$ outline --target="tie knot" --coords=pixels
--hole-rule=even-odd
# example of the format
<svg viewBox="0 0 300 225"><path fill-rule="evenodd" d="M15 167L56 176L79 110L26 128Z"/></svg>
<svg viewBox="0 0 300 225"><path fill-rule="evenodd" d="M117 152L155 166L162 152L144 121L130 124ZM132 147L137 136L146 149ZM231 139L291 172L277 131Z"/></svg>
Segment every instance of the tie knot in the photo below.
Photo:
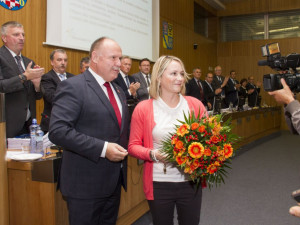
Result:
<svg viewBox="0 0 300 225"><path fill-rule="evenodd" d="M16 56L14 57L18 60L16 61L20 61L21 59L21 57L20 56Z"/></svg>
<svg viewBox="0 0 300 225"><path fill-rule="evenodd" d="M106 88L109 88L110 86L111 85L107 82L105 82L104 85Z"/></svg>
<svg viewBox="0 0 300 225"><path fill-rule="evenodd" d="M64 74L59 74L59 77L62 79L60 80L65 80L66 79Z"/></svg>

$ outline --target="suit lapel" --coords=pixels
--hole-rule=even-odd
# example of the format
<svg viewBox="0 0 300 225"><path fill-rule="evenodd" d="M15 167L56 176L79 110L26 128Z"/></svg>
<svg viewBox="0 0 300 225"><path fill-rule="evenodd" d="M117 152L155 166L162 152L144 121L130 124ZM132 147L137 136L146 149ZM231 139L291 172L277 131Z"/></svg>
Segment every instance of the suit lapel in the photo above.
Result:
<svg viewBox="0 0 300 225"><path fill-rule="evenodd" d="M85 76L87 83L95 93L103 104L104 106L110 113L118 127L119 127L118 121L114 110L108 98L96 80L91 73L87 70L82 74ZM123 107L123 104L122 105ZM122 123L123 125L123 122Z"/></svg>
<svg viewBox="0 0 300 225"><path fill-rule="evenodd" d="M139 71L140 82L144 85L142 86L147 87L147 84L143 74L140 72Z"/></svg>
<svg viewBox="0 0 300 225"><path fill-rule="evenodd" d="M3 47L1 48L3 52L4 56L5 55L8 62L8 65L12 65L11 66L15 72L16 74L20 74L20 72L16 62L14 58L7 48L5 46L1 46Z"/></svg>
<svg viewBox="0 0 300 225"><path fill-rule="evenodd" d="M55 71L52 69L51 72L51 74L53 78L57 85L58 84L61 82L61 81Z"/></svg>

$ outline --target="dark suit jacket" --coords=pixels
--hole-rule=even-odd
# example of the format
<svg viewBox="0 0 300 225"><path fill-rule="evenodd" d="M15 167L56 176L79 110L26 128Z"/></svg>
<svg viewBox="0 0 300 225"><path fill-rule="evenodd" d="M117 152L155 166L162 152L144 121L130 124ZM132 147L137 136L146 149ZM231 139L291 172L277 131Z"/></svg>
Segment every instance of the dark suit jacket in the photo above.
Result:
<svg viewBox="0 0 300 225"><path fill-rule="evenodd" d="M43 100L44 98L44 110L42 114L41 124L41 128L44 132L48 132L49 127L49 123L51 114L53 98L56 91L58 85L61 81L54 70L52 69L47 73L42 76L41 83L43 87L44 91ZM75 75L68 73L66 73L67 78L73 77Z"/></svg>
<svg viewBox="0 0 300 225"><path fill-rule="evenodd" d="M42 98L42 92L35 92L34 86L31 81L27 81L23 84L20 79L18 75L22 74L21 73L13 56L5 46L0 47L0 92L5 93L5 105L6 127L6 137L9 138L16 136L22 129L26 120L28 105L31 113L31 118L36 118L36 100ZM26 69L31 60L23 56L22 57L23 61ZM33 62L32 67L33 69L34 64Z"/></svg>
<svg viewBox="0 0 300 225"><path fill-rule="evenodd" d="M230 77L225 87L225 95L226 97L225 98L228 106L231 103L229 102L233 103L233 106L236 106L238 101L238 90L235 89L235 84L236 84L240 83L236 80L234 80L235 82L234 84L232 80Z"/></svg>
<svg viewBox="0 0 300 225"><path fill-rule="evenodd" d="M211 84L212 90L209 86L206 81L203 81L204 96L205 98L206 103L210 102L209 103L213 106L211 107L214 107L214 99L215 95L214 90Z"/></svg>
<svg viewBox="0 0 300 225"><path fill-rule="evenodd" d="M190 79L186 84L186 94L187 96L191 96L196 98L200 100L206 107L207 105L207 104L204 97L204 90L202 90L203 92L203 98L201 98L200 91L200 89L197 83L194 78ZM201 79L200 82L202 85L203 88L203 82Z"/></svg>
<svg viewBox="0 0 300 225"><path fill-rule="evenodd" d="M147 87L147 83L142 73L140 72L137 73L132 75L136 81L140 83L140 87L137 91L138 98L140 101L144 100L149 99L149 93ZM151 78L151 74L149 78L150 80Z"/></svg>
<svg viewBox="0 0 300 225"><path fill-rule="evenodd" d="M105 158L100 157L105 141L119 144L127 149L128 139L128 123L129 119L128 110L126 104L126 98L122 90L116 84L112 83L121 101L122 107L122 122L121 129L119 128L118 121L113 108L108 98L90 72L87 69L85 72L70 79L65 80L59 84L54 98L52 111L50 121L49 137L50 141L64 148L59 181L60 181L60 188L63 195L69 197L87 199L108 197L115 191L121 172L124 187L126 188L127 172L127 160L116 162L112 162Z"/></svg>
<svg viewBox="0 0 300 225"><path fill-rule="evenodd" d="M134 99L132 95L129 94L127 86L121 74L122 73L119 73L117 78L112 82L116 83L116 84L121 87L125 94L127 100L128 99ZM129 82L130 84L134 82L135 82L135 80L132 76L128 76Z"/></svg>
<svg viewBox="0 0 300 225"><path fill-rule="evenodd" d="M216 75L213 76L212 86L214 89L215 90L219 88L221 88L221 86L224 81L225 77L223 76L218 76L221 78L221 82L219 81ZM225 87L223 87L223 91L219 94L216 96L220 96L222 92L223 93L225 94Z"/></svg>
<svg viewBox="0 0 300 225"><path fill-rule="evenodd" d="M247 91L251 89L255 89L254 92L253 92L250 94L248 94L248 105L251 107L253 107L257 105L258 101L258 97L260 90L260 88L258 88L254 85L248 82L246 86L247 90Z"/></svg>

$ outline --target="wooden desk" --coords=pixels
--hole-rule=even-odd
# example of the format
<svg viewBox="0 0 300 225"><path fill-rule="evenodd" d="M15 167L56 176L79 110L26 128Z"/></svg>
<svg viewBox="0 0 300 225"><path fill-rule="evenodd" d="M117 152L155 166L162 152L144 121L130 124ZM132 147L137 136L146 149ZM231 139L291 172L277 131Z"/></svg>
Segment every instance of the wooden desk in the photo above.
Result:
<svg viewBox="0 0 300 225"><path fill-rule="evenodd" d="M56 190L56 176L54 173L52 178L51 175L53 171L48 164L57 164L49 160L45 161L25 162L19 162L11 160L7 162L8 176L10 220L10 225L68 225L68 213L66 203L62 198L61 192ZM137 165L137 159L129 156L128 159L128 189L126 194L122 188L121 200L118 220L116 224L123 225L130 225L148 211L149 209L147 202L145 199L142 187L142 165ZM43 177L38 173L36 171L38 167L38 171L46 170L47 176ZM38 180L42 178L42 182Z"/></svg>
<svg viewBox="0 0 300 225"><path fill-rule="evenodd" d="M66 204L62 198L61 193L56 191L56 182L47 182L33 181L32 171L34 171L35 162L22 162L8 161L8 177L10 212L10 225L68 225L68 214ZM244 145L269 134L280 130L281 107L269 108L240 112L231 113L225 116L224 119L232 118L232 124L235 126L233 132L238 134L243 137L239 145ZM147 202L145 199L142 186L142 165L137 165L137 159L128 156L128 190L126 194L122 189L119 217L117 223L118 225L130 225L149 210Z"/></svg>

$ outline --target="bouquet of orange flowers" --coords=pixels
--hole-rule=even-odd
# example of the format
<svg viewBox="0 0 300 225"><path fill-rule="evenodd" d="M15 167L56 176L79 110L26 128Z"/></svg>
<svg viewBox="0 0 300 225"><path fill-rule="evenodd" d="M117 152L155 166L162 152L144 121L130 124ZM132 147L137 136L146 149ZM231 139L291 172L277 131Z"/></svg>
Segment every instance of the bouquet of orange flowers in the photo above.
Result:
<svg viewBox="0 0 300 225"><path fill-rule="evenodd" d="M227 173L226 169L230 168L229 165L235 152L233 144L237 142L239 138L237 135L231 133L232 128L230 125L230 120L222 121L223 116L221 114L209 117L205 117L199 118L193 113L188 117L184 114L185 121L179 121L182 125L176 125L176 132L172 134L172 133L163 141L162 152L166 154L167 161L176 163L185 173L189 174L190 177L198 186L202 180L202 186L206 186L207 183L210 187L215 184L216 186L224 182L224 178Z"/></svg>

